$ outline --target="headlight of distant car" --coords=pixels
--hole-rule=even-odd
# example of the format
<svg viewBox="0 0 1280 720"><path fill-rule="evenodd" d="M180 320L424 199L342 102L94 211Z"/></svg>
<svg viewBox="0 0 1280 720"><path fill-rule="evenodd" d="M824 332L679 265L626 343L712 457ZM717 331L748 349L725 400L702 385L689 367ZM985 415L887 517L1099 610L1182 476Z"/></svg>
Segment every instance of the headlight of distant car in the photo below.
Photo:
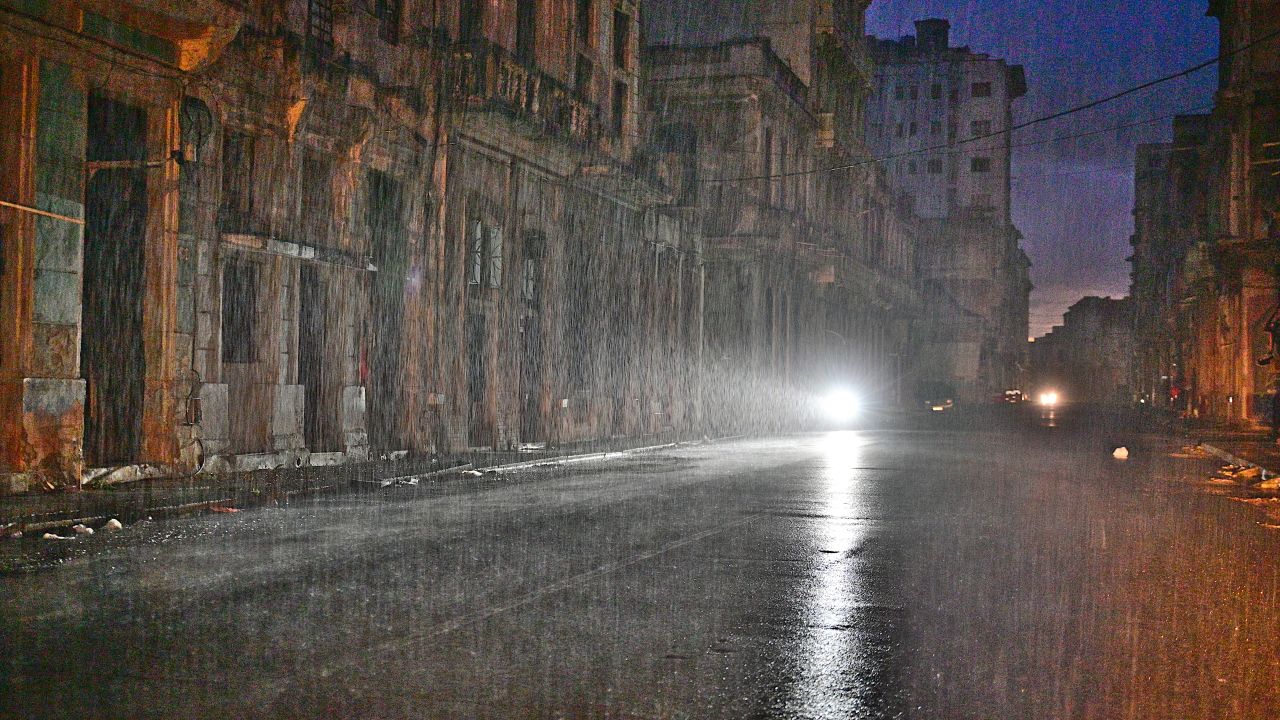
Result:
<svg viewBox="0 0 1280 720"><path fill-rule="evenodd" d="M859 402L857 397L850 391L843 389L836 389L830 391L820 399L821 410L828 420L835 422L847 422L856 418L859 412Z"/></svg>
<svg viewBox="0 0 1280 720"><path fill-rule="evenodd" d="M1058 404L1060 400L1058 392L1054 391L1044 391L1038 397L1038 401L1041 406L1046 407L1054 407Z"/></svg>

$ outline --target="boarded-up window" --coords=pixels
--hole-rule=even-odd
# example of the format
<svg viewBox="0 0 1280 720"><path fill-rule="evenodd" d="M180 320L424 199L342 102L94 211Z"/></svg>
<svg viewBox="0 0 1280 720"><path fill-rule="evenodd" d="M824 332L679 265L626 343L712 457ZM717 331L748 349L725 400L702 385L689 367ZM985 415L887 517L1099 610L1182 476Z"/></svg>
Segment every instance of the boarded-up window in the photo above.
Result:
<svg viewBox="0 0 1280 720"><path fill-rule="evenodd" d="M224 265L222 280L222 361L230 363L250 363L257 361L257 327L259 296L259 267L255 262L241 259L228 259Z"/></svg>

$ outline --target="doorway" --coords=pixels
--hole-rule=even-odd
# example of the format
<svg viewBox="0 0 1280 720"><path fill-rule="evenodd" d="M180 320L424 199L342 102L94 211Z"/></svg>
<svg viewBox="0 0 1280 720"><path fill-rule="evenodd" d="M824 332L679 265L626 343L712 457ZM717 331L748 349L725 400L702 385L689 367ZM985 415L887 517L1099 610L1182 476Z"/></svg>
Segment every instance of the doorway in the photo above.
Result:
<svg viewBox="0 0 1280 720"><path fill-rule="evenodd" d="M305 264L300 267L299 293L298 376L304 392L304 442L311 452L332 452L343 450L336 416L337 388L332 379L327 355L329 351L329 336L327 322L329 315L329 298L327 284L319 268L311 264Z"/></svg>
<svg viewBox="0 0 1280 720"><path fill-rule="evenodd" d="M143 341L144 250L148 206L146 171L141 166L146 157L146 110L93 94L88 101L87 161L133 161L138 167L105 168L87 173L82 302L81 371L86 383L84 456L89 467L129 464L139 460L146 371Z"/></svg>
<svg viewBox="0 0 1280 720"><path fill-rule="evenodd" d="M371 318L370 442L379 450L397 450L403 448L401 408L403 392L402 362L401 357L405 278L408 271L407 235L402 218L403 194L401 183L380 171L370 171L366 181L368 229L371 237L373 261L378 270L372 279L370 304Z"/></svg>

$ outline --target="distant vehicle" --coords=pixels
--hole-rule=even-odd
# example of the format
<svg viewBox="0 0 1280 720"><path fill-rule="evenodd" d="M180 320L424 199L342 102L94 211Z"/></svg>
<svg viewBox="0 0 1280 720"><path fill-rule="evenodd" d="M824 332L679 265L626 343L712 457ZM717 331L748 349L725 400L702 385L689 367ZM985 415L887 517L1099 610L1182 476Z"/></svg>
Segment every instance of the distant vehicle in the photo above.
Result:
<svg viewBox="0 0 1280 720"><path fill-rule="evenodd" d="M925 381L917 389L916 396L923 408L933 413L943 413L951 411L955 405L954 399L955 395L954 390L949 384L938 381Z"/></svg>
<svg viewBox="0 0 1280 720"><path fill-rule="evenodd" d="M925 401L925 405L931 412L940 413L951 411L954 407L954 400L951 398L939 398Z"/></svg>
<svg viewBox="0 0 1280 720"><path fill-rule="evenodd" d="M1005 392L994 397L994 402L998 403L1017 404L1025 402L1028 398L1019 390L1006 390Z"/></svg>

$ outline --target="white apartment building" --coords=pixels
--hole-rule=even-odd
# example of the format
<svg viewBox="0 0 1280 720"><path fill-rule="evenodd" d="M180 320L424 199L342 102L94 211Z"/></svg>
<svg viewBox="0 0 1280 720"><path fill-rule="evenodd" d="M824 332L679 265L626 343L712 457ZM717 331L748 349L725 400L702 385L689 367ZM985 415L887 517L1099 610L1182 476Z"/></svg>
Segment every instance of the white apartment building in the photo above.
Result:
<svg viewBox="0 0 1280 720"><path fill-rule="evenodd" d="M1026 92L1023 68L963 47L950 47L948 22L939 18L916 21L917 35L895 40L870 39L869 45L876 65L875 78L866 113L866 141L874 156L882 159L895 185L915 197L916 214L927 219L985 216L1000 224L1010 224L1009 132L1012 101Z"/></svg>

